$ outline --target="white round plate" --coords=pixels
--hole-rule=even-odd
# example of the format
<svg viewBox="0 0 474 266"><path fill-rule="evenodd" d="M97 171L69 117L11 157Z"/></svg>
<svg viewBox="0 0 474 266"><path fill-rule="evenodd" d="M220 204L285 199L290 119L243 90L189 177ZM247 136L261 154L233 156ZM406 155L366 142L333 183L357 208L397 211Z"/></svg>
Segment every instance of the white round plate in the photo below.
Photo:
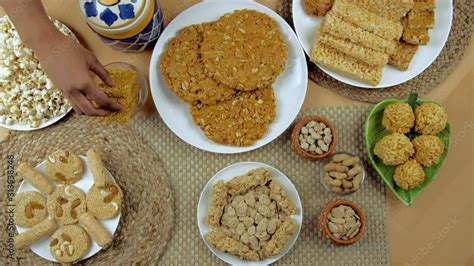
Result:
<svg viewBox="0 0 474 266"><path fill-rule="evenodd" d="M268 265L274 263L288 253L298 238L302 226L303 216L303 209L299 195L295 187L287 176L277 169L271 166L262 163L254 162L241 162L229 166L221 170L210 179L202 191L198 204L197 215L197 220L199 229L201 236L208 247L218 258L227 263L233 265ZM249 171L261 167L263 167L271 171L272 175L271 178L277 181L284 189L288 196L295 205L296 210L294 215L292 217L297 226L295 232L283 250L279 255L257 262L243 261L233 256L218 250L207 241L206 236L212 229L206 222L207 211L211 201L213 187L219 180L228 181L237 176L245 174Z"/></svg>
<svg viewBox="0 0 474 266"><path fill-rule="evenodd" d="M72 109L72 106L68 111L63 114L59 116L54 117L48 120L44 121L37 127L32 127L26 124L14 124L12 125L0 124L0 127L3 127L11 130L24 131L32 131L37 130L48 127L58 122L59 121L69 113Z"/></svg>
<svg viewBox="0 0 474 266"><path fill-rule="evenodd" d="M86 193L93 184L93 176L88 163L87 159L83 156L79 156L84 164L84 173L81 179L75 183L73 185L80 189L85 193ZM34 253L41 257L50 261L56 261L50 252L49 247L50 240L50 236L46 237L37 242L31 245L30 248ZM121 216L120 212L117 216L111 219L99 220L100 223L113 235L117 229ZM80 258L83 260L91 257L101 250L101 247L95 242L91 238L91 246L89 250L84 257ZM20 185L18 189L17 194L22 192L31 191L39 191L30 184L24 180ZM36 169L45 174L45 166L46 160L37 165ZM18 233L22 233L29 229L17 226L16 226ZM115 180L108 170L109 178Z"/></svg>
<svg viewBox="0 0 474 266"><path fill-rule="evenodd" d="M167 126L181 139L187 143L205 151L230 154L246 152L264 146L282 134L291 124L296 117L304 101L308 82L306 58L294 32L280 16L270 9L253 1L243 0L238 1L224 0L213 0L203 2L195 5L186 10L176 17L166 28L160 37L154 49L150 64L150 83L153 100L160 115ZM169 41L176 36L179 30L189 25L217 20L222 15L240 9L253 9L264 13L275 19L281 30L288 45L288 59L286 68L276 81L274 87L277 115L274 121L269 127L267 134L253 145L248 147L234 147L215 143L207 138L199 127L195 125L189 112L189 105L177 97L169 88L160 70L159 63L160 57Z"/></svg>
<svg viewBox="0 0 474 266"><path fill-rule="evenodd" d="M74 108L70 107L65 113L59 116L53 117L48 120L43 121L38 127L32 127L26 124L19 124L7 125L4 123L0 123L0 127L6 128L11 130L22 131L32 131L37 130L48 127L58 122L59 121L69 113ZM60 24L67 29L70 33L70 37L74 39L75 41L79 42L77 36L72 32L73 31L60 21L56 19L50 17L51 20Z"/></svg>
<svg viewBox="0 0 474 266"><path fill-rule="evenodd" d="M448 38L452 24L453 8L451 0L443 0L436 3L437 6L435 12L436 16L434 29L429 31L431 41L426 45L420 46L407 71L401 71L389 65L385 66L383 73L383 77L380 83L376 86L372 86L362 82L348 78L326 68L318 66L327 74L336 79L342 82L353 86L365 88L382 88L399 85L417 76L430 66L438 56L442 50ZM299 39L305 51L309 56L316 40L318 30L323 18L311 16L305 12L303 4L304 0L293 0L292 12L294 25Z"/></svg>

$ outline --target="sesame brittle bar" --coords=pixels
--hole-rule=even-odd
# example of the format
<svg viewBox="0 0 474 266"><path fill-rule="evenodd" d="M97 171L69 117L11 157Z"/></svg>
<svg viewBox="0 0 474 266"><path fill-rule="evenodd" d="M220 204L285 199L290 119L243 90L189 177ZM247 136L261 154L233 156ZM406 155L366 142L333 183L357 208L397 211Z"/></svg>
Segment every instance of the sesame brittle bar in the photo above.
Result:
<svg viewBox="0 0 474 266"><path fill-rule="evenodd" d="M227 187L230 195L234 196L248 191L248 190L267 183L271 175L270 171L264 168L258 168L251 171L244 175L238 176L232 179L231 181L227 182Z"/></svg>
<svg viewBox="0 0 474 266"><path fill-rule="evenodd" d="M220 226L220 220L223 214L224 207L227 203L228 188L225 183L221 180L215 184L213 190L211 203L207 215L207 223L212 226L216 226L216 227Z"/></svg>
<svg viewBox="0 0 474 266"><path fill-rule="evenodd" d="M401 70L405 71L408 69L411 62L418 49L418 45L409 44L405 42L399 42L399 44L397 48L395 53L390 56L389 64L396 67Z"/></svg>

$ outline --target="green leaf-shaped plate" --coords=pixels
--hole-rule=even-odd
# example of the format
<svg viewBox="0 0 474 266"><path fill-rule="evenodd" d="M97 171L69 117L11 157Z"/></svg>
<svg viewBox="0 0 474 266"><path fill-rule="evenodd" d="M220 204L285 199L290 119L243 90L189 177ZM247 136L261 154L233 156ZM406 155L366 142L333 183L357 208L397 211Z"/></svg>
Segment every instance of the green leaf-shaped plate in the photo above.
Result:
<svg viewBox="0 0 474 266"><path fill-rule="evenodd" d="M381 159L374 155L373 150L376 144L380 139L389 134L390 133L383 128L382 121L383 113L386 106L393 103L402 102L407 102L407 100L396 100L392 99L383 101L374 106L368 116L365 127L365 143L369 158L372 164L384 182L393 192L399 200L401 200L406 206L410 206L416 198L428 184L432 182L443 164L448 152L450 141L450 126L448 121L446 128L441 132L438 135L445 145L445 149L440 159L439 163L431 167L424 167L424 171L426 176L424 182L415 188L409 190L405 190L397 186L393 180L393 176L395 168L394 166L388 166L384 164ZM433 101L417 99L417 106L423 103L432 102L438 104L440 104Z"/></svg>

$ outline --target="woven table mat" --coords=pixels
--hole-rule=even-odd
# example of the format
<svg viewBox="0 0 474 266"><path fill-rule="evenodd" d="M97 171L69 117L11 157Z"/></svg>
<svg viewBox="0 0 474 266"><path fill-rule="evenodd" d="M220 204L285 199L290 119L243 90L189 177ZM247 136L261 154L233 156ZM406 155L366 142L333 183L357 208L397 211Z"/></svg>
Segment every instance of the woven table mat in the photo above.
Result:
<svg viewBox="0 0 474 266"><path fill-rule="evenodd" d="M326 203L337 197L324 189L319 178L320 165L316 162L310 162L299 157L290 149L290 132L288 131L275 141L255 151L236 155L220 155L201 151L181 141L167 128L157 114L150 118L135 118L132 123L132 128L140 134L162 158L166 170L170 177L176 197L176 224L168 250L163 255L160 264L167 265L213 265L222 263L206 246L199 233L196 218L198 199L203 188L210 178L221 169L233 163L244 161L256 161L269 164L284 172L293 182L298 190L302 201L304 211L303 215L304 219L301 233L295 245L279 263L305 265L313 264L322 265L334 264L341 265L355 264L364 265L383 265L389 263L384 186L371 169L362 190L346 198L356 201L365 212L368 220L366 233L360 242L348 247L335 247L324 239L315 224L315 220ZM343 108L308 109L301 115L317 114L327 117L333 122L338 130L338 142L337 150L350 152L359 155L367 161L363 138L363 125L368 112L367 107L347 107Z"/></svg>
<svg viewBox="0 0 474 266"><path fill-rule="evenodd" d="M44 160L47 155L58 149L69 149L78 154L84 155L89 148L96 147L102 151L105 165L115 178L122 189L124 193L122 216L111 247L82 262L88 264L130 265L137 262L141 264L156 263L165 249L169 240L174 223L174 200L168 178L157 155L138 136L127 127L99 123L93 118L74 116L61 123L43 130L25 133L13 132L7 141L0 144L1 158L0 192L2 208L0 210L1 222L0 226L2 243L0 265L11 264L33 265L44 264L48 262L27 249L23 251L16 251L16 260L7 259L6 247L7 233L6 224L7 220L6 209L7 200L6 196L7 182L7 155L15 155L15 167L22 161L27 161L34 165ZM21 180L17 175L15 186L15 192Z"/></svg>
<svg viewBox="0 0 474 266"><path fill-rule="evenodd" d="M345 84L327 75L314 64L308 60L309 73L309 77L319 85L334 91L346 97L363 102L375 103L388 98L404 98L411 92L416 92L423 95L436 87L449 76L460 60L469 44L471 36L473 32L474 10L473 0L454 0L454 12L452 28L446 45L434 63L418 76L400 85L381 89L369 89L356 87ZM281 15L292 25L291 10L292 0L282 0L277 12ZM442 2L448 0L438 0Z"/></svg>

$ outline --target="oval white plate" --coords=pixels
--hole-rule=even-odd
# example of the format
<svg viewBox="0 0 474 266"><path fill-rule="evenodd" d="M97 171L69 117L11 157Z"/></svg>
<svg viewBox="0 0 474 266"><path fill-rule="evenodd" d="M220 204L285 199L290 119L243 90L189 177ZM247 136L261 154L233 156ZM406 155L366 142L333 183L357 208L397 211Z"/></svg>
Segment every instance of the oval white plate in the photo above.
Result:
<svg viewBox="0 0 474 266"><path fill-rule="evenodd" d="M362 82L348 78L323 67L318 66L327 74L336 79L342 82L353 86L367 88L382 88L399 85L417 76L430 66L438 56L442 50L448 38L452 23L453 9L451 0L437 1L435 24L434 29L429 31L431 41L426 45L420 46L407 71L402 71L388 65L384 68L382 81L376 86L372 86ZM323 18L311 16L304 11L303 0L293 0L293 6L292 8L294 25L300 41L305 51L309 56L316 40L318 30Z"/></svg>
<svg viewBox="0 0 474 266"><path fill-rule="evenodd" d="M306 59L303 51L294 32L280 16L267 7L251 1L238 1L220 0L202 2L191 7L180 14L168 25L160 37L154 49L150 64L150 83L153 100L160 115L165 123L180 139L193 146L209 152L230 154L246 152L264 146L282 134L291 124L297 115L304 101L308 80ZM161 73L159 66L160 57L170 39L176 36L179 30L189 25L217 20L221 16L232 11L246 8L256 10L264 13L275 19L280 27L289 48L287 67L274 84L277 115L274 122L270 125L267 134L253 145L248 147L234 147L215 143L207 138L199 127L195 125L189 112L189 105L177 97L169 88Z"/></svg>
<svg viewBox="0 0 474 266"><path fill-rule="evenodd" d="M86 193L93 184L93 176L88 163L86 157L82 156L79 156L84 164L84 173L81 179L72 185L77 187ZM48 238L44 238L30 246L30 249L36 254L41 257L50 261L57 262L51 254L49 248L50 236L46 237ZM99 221L113 236L118 226L121 216L120 212L117 216L112 219L100 220ZM95 242L91 238L91 246L89 250L86 254L81 260L91 257L101 250L101 247ZM31 191L39 191L24 180L20 185L18 189L17 194L22 192ZM46 160L37 165L35 168L41 172L45 174L45 166ZM29 229L17 226L16 226L18 233L22 233ZM109 178L115 179L108 170Z"/></svg>
<svg viewBox="0 0 474 266"><path fill-rule="evenodd" d="M285 255L292 248L298 237L301 229L303 217L303 209L299 195L295 187L287 176L277 169L271 166L262 163L254 162L241 162L229 166L221 170L210 179L202 191L198 204L197 215L197 220L199 229L201 236L208 247L215 255L225 262L232 265L268 265L274 263ZM261 167L263 167L270 170L272 174L271 178L277 181L283 188L288 195L288 196L295 205L296 209L295 213L292 217L297 226L295 232L283 250L279 255L256 262L244 261L240 260L233 256L218 250L208 242L205 236L213 229L206 223L207 211L211 201L213 186L220 180L228 181L237 176L245 174L249 171Z"/></svg>

